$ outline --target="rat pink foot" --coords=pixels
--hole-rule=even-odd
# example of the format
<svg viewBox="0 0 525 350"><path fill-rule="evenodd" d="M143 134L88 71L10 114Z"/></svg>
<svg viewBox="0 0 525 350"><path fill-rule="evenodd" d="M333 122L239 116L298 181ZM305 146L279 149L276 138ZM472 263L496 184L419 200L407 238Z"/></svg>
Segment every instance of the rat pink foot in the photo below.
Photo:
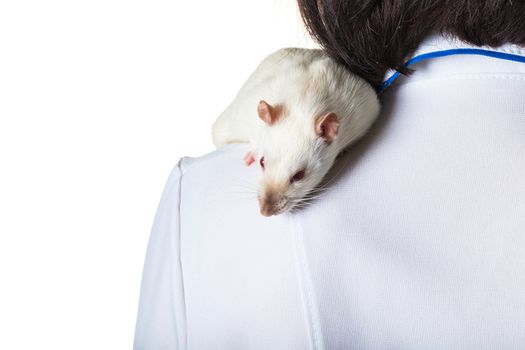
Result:
<svg viewBox="0 0 525 350"><path fill-rule="evenodd" d="M249 166L255 162L255 157L253 153L252 152L249 152L245 155L244 159L246 166Z"/></svg>

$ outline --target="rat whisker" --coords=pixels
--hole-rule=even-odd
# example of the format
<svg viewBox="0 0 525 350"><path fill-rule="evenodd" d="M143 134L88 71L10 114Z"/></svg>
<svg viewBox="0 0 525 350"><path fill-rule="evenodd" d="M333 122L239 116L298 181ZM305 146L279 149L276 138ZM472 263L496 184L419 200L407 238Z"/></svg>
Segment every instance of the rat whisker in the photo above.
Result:
<svg viewBox="0 0 525 350"><path fill-rule="evenodd" d="M244 191L234 191L230 193L236 194L249 195L256 197L255 196L258 194L254 192Z"/></svg>
<svg viewBox="0 0 525 350"><path fill-rule="evenodd" d="M255 184L249 183L246 183L242 184L236 184L236 187L240 187L247 188L256 189L257 187L257 185Z"/></svg>
<svg viewBox="0 0 525 350"><path fill-rule="evenodd" d="M310 203L308 200L301 199L298 199L298 200L293 201L293 207L303 208L311 204Z"/></svg>
<svg viewBox="0 0 525 350"><path fill-rule="evenodd" d="M326 187L332 183L335 179L339 177L339 175L347 168L343 166L342 166L338 169L337 169L336 173L332 175L329 179L321 181L321 185L324 187Z"/></svg>

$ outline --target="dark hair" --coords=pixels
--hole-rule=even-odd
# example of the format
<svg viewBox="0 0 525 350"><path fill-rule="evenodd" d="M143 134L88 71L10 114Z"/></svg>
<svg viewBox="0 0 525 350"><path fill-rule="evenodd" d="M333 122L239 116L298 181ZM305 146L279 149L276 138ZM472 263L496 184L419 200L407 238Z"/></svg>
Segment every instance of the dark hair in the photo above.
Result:
<svg viewBox="0 0 525 350"><path fill-rule="evenodd" d="M507 43L525 45L525 0L298 0L299 9L304 22L310 33L331 57L365 79L377 89L388 69L396 69L405 74L410 71L402 67L407 55L414 51L425 38L434 33L451 35L477 46L485 45L495 47Z"/></svg>

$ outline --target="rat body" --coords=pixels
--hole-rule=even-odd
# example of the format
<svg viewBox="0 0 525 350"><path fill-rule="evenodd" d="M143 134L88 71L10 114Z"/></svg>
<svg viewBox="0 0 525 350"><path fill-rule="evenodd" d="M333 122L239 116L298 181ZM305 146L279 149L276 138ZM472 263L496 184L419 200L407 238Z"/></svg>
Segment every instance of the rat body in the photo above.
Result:
<svg viewBox="0 0 525 350"><path fill-rule="evenodd" d="M303 202L304 198L313 191L330 169L338 154L365 134L377 117L380 106L375 90L362 79L343 68L319 50L311 49L288 48L279 50L266 58L257 68L242 87L234 100L214 123L212 131L213 141L217 147L230 143L250 143L251 147L245 158L247 166L257 162L263 171L258 193L261 214L267 216L280 214Z"/></svg>

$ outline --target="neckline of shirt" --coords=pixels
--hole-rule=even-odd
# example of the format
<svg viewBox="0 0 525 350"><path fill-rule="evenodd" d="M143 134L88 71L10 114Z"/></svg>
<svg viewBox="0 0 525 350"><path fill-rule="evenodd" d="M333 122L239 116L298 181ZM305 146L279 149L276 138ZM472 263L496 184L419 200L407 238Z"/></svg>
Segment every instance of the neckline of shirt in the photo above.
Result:
<svg viewBox="0 0 525 350"><path fill-rule="evenodd" d="M525 47L513 44L505 44L499 47L477 46L467 43L457 38L443 35L433 35L424 41L414 53L408 57L405 62L410 62L410 67L416 71L410 76L410 80L420 79L436 73L444 68L450 74L466 71L467 73L493 71L497 72L506 71L511 71L525 72L525 64L521 62L525 61ZM404 80L403 76L398 72L394 70L389 70L386 74L381 91L383 91L392 85L395 80ZM518 63L515 58L522 61ZM485 54L479 53L484 50ZM477 51L478 54L473 53Z"/></svg>

